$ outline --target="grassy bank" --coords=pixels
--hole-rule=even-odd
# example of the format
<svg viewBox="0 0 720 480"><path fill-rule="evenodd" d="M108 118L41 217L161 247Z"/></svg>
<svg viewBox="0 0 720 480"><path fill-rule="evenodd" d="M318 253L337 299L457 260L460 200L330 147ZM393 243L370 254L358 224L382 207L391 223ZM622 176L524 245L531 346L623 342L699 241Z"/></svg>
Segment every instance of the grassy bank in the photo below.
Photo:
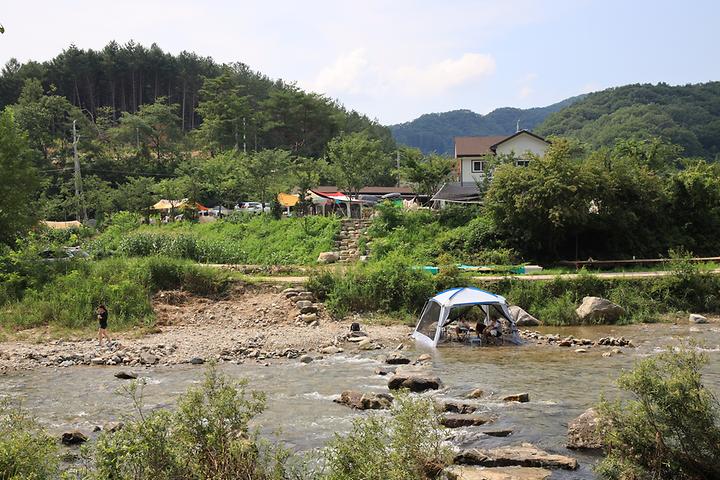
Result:
<svg viewBox="0 0 720 480"><path fill-rule="evenodd" d="M586 273L574 278L557 277L549 281L523 281L510 278L494 281L485 281L474 279L452 267L443 267L438 275L434 276L413 267L413 261L398 255L392 255L383 259L350 268L344 272L339 271L318 273L311 277L309 286L336 316L343 316L351 312L379 312L417 315L427 299L437 292L448 288L471 285L505 296L510 303L521 307L548 325L571 325L579 323L574 311L585 296L597 296L609 299L627 310L618 323L657 322L662 315L679 311L720 312L720 277L702 272L699 267L688 262L678 261L672 264L672 275L639 279L605 279Z"/></svg>
<svg viewBox="0 0 720 480"><path fill-rule="evenodd" d="M125 215L113 220L113 224L88 245L94 255L101 258L112 256L141 257L159 254L170 257L188 259L203 263L223 263L269 265L305 265L314 264L320 252L333 250L334 239L340 228L339 219L332 217L285 218L277 220L267 215L237 215L225 220L202 224L179 222L162 225L140 225Z"/></svg>
<svg viewBox="0 0 720 480"><path fill-rule="evenodd" d="M115 258L96 261L80 261L63 265L67 272L57 275L36 287L25 290L21 298L5 302L0 308L0 323L5 329L18 330L46 325L71 329L83 329L95 326L94 309L100 303L105 303L110 311L113 330L152 324L154 317L150 301L152 294L158 290L181 288L202 295L221 294L228 286L227 276L220 271L197 266L193 262L162 257L151 257L142 259Z"/></svg>

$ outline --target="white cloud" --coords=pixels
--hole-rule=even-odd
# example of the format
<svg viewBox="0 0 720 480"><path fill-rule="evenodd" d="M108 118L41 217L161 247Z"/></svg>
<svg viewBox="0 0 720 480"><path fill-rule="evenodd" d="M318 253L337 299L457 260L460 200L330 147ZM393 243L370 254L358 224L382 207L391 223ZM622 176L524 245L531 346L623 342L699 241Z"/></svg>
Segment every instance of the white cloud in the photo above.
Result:
<svg viewBox="0 0 720 480"><path fill-rule="evenodd" d="M359 48L340 55L332 65L322 68L313 81L304 83L308 88L327 94L356 94L373 95L381 93L405 96L438 95L450 89L493 74L496 68L495 59L490 54L466 53L458 58L451 58L424 65L382 65L369 60L365 49Z"/></svg>
<svg viewBox="0 0 720 480"><path fill-rule="evenodd" d="M531 87L526 85L526 86L521 87L519 92L518 95L520 98L524 99L530 96L534 93L534 91Z"/></svg>
<svg viewBox="0 0 720 480"><path fill-rule="evenodd" d="M309 85L312 88L321 92L343 93L358 93L362 90L361 78L368 64L365 48L358 48L347 53L340 55L333 64L322 69L318 74L314 82Z"/></svg>

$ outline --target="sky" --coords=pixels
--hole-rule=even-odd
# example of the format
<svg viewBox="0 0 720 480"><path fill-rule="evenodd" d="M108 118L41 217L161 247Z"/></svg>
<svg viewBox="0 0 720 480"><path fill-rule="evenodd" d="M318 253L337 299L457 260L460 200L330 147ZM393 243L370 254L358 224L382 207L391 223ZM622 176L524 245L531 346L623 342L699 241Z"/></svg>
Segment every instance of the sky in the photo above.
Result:
<svg viewBox="0 0 720 480"><path fill-rule="evenodd" d="M720 80L720 1L614 0L447 0L443 1L403 0L326 1L268 0L263 1L197 0L34 0L2 1L0 20L6 31L0 38L0 65L14 57L21 61L51 59L72 43L83 49L100 49L113 39L122 44L132 40L148 46L153 43L174 54L187 49L222 63L240 61L271 77L297 83L302 88L321 93L386 125L408 121L424 113L468 109L484 114L503 106L526 108L544 106L578 94L631 83L668 83L672 85Z"/></svg>

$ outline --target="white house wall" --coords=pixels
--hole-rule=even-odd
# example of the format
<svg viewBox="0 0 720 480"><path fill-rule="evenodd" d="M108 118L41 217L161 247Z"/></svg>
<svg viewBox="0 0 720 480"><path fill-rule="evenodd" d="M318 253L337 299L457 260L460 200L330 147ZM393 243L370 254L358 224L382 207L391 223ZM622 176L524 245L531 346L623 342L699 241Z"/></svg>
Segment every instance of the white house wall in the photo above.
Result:
<svg viewBox="0 0 720 480"><path fill-rule="evenodd" d="M472 173L472 161L477 160L483 160L483 157L462 157L462 175L461 182L466 185L474 185L478 181L482 181L484 175L480 173Z"/></svg>
<svg viewBox="0 0 720 480"><path fill-rule="evenodd" d="M547 143L532 136L527 134L522 134L502 143L496 147L496 154L511 154L517 158L521 158L525 157L527 152L531 153L538 156L543 156L548 147Z"/></svg>

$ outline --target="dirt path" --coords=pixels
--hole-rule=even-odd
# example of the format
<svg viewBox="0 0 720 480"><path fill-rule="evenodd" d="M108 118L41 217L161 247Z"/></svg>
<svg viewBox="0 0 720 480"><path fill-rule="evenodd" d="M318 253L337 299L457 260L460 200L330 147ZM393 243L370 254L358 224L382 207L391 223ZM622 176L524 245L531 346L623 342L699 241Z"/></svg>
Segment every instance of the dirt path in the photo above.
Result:
<svg viewBox="0 0 720 480"><path fill-rule="evenodd" d="M211 360L223 362L264 362L281 358L296 358L304 354L316 355L358 350L358 342L349 339L351 319L336 321L330 318L320 303L312 306L318 310L314 317L300 317L298 306L284 293L282 286L249 286L237 287L227 298L217 300L193 296L181 291L160 292L154 298L153 305L157 320L156 333L138 336L138 332L127 332L115 335L116 345L99 347L94 339L62 340L37 343L34 338L43 339L43 330L25 333L28 340L0 342L0 372L45 367L69 367L77 365L125 365L129 367L158 364L202 363ZM393 348L408 338L409 328L401 325L385 326L363 324L363 330L370 341L366 348Z"/></svg>
<svg viewBox="0 0 720 480"><path fill-rule="evenodd" d="M522 275L491 275L473 276L472 279L479 281L496 281L510 278L512 279L528 281L545 281L552 280L558 277L566 279L574 279L579 278L582 274L569 274L544 274ZM592 273L593 276L605 279L637 279L668 276L674 273L671 271L641 271L639 272L604 272ZM260 282L286 284L304 284L309 278L309 276L285 276L281 275L275 276L247 275L250 280ZM720 274L720 269L716 269L706 272L715 275ZM211 265L217 268L225 268L228 266L218 265Z"/></svg>

